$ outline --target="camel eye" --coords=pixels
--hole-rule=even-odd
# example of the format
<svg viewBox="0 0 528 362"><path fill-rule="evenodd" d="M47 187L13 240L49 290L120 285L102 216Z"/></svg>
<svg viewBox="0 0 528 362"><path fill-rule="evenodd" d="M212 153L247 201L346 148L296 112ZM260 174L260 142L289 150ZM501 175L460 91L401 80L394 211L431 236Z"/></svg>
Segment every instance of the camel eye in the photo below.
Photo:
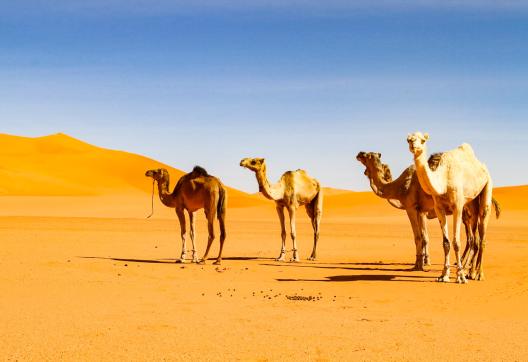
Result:
<svg viewBox="0 0 528 362"><path fill-rule="evenodd" d="M251 165L256 165L256 161L254 160L252 160L251 163Z"/></svg>

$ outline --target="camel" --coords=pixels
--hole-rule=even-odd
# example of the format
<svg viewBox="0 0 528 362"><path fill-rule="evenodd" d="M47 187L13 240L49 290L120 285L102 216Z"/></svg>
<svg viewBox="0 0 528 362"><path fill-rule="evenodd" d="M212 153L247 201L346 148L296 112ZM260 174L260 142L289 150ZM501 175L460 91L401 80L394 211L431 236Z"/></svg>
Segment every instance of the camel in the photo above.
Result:
<svg viewBox="0 0 528 362"><path fill-rule="evenodd" d="M313 250L309 260L315 260L321 219L323 198L321 186L317 180L309 176L304 170L288 171L283 174L277 184L270 184L266 175L266 166L264 158L243 158L239 165L255 172L260 191L268 199L275 201L277 211L281 226L281 234L282 244L279 256L276 261L285 261L286 245L286 234L284 208L288 211L290 222L291 237L293 245L293 255L291 261L295 262L299 261L296 239L296 211L298 207L304 205L307 213L311 221L314 233L314 239Z"/></svg>
<svg viewBox="0 0 528 362"><path fill-rule="evenodd" d="M452 242L457 264L457 283L467 283L460 255L460 230L462 219L462 214L464 206L479 197L478 220L478 230L480 238L480 245L476 262L476 267L472 269L470 278L480 280L484 280L484 274L482 264L482 259L486 244L486 231L489 220L492 202L492 193L493 183L487 167L477 159L471 146L465 143L453 150L448 151L441 154L436 171L430 168L427 161L427 151L426 142L429 137L427 133L416 132L407 136L408 147L414 158L414 162L419 182L425 192L433 197L435 211L440 223L443 236L443 245L445 257L443 270L438 282L449 282L450 266L450 260L449 256L450 248L446 215L452 212L453 216L453 235Z"/></svg>
<svg viewBox="0 0 528 362"><path fill-rule="evenodd" d="M218 256L216 260L213 264L217 265L222 263L222 252L226 235L225 226L226 204L226 190L221 181L217 178L208 174L206 170L196 165L191 172L182 176L178 181L172 193L169 192L169 188L170 180L168 171L162 168L147 171L145 175L152 178L157 182L160 200L166 206L175 209L179 221L181 233L182 245L181 257L177 262L183 263L186 258L186 224L184 210L188 212L190 223L190 236L192 244L192 250L193 262L197 263L204 264L207 259L211 245L215 237L214 232L214 220L217 215L220 227L220 247ZM198 260L195 242L195 231L194 212L203 208L208 222L208 244L204 255L202 259Z"/></svg>
<svg viewBox="0 0 528 362"><path fill-rule="evenodd" d="M393 207L405 210L410 221L413 232L416 249L416 258L413 270L423 270L423 265L430 265L428 242L428 232L426 226L426 217L430 219L437 218L432 197L424 192L419 183L414 165L410 166L393 182L389 166L381 162L381 154L373 152L359 152L356 158L366 167L365 174L369 178L371 188L376 195L387 200ZM474 211L479 209L478 197L464 207L462 218L466 231L467 244L461 261L464 266L473 260L472 252L478 249L475 236L478 219L478 213ZM440 154L434 154L429 158L428 162L431 169L436 169L440 158ZM500 213L500 206L494 198L493 203L498 217Z"/></svg>

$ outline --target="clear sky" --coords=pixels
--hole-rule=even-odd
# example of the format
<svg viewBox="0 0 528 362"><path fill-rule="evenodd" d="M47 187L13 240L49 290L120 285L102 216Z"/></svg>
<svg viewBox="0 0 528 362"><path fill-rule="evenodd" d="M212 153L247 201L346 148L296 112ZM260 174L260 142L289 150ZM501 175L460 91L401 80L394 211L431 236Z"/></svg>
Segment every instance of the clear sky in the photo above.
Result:
<svg viewBox="0 0 528 362"><path fill-rule="evenodd" d="M237 165L242 157L266 157L272 182L288 169L304 168L326 186L359 190L368 190L368 183L355 156L358 151L379 151L396 175L413 161L405 140L407 133L418 130L430 133L430 152L450 149L465 141L473 145L478 157L489 166L496 185L528 184L528 1L425 1L352 1L278 0L258 1L224 0L181 1L99 0L12 1L0 0L0 132L31 136L63 132L97 145L143 154L187 171L198 163L230 185L253 193L258 190L253 174Z"/></svg>

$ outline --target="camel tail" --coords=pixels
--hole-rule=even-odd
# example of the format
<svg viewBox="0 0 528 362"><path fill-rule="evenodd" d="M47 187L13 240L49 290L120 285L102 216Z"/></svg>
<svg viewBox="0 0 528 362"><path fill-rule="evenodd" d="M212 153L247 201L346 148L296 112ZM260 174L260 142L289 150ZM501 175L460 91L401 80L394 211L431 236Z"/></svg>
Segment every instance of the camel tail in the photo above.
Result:
<svg viewBox="0 0 528 362"><path fill-rule="evenodd" d="M494 207L495 211L496 218L499 219L501 212L501 207L498 201L494 198L492 198L492 206Z"/></svg>

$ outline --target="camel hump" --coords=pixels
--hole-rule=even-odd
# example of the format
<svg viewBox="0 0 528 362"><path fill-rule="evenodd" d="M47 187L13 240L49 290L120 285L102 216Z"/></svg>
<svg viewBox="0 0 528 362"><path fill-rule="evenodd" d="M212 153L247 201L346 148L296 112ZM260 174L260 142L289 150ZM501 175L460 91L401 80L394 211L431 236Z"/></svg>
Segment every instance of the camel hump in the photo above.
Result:
<svg viewBox="0 0 528 362"><path fill-rule="evenodd" d="M199 166L195 166L192 171L191 173L194 175L199 176L208 176L208 175L207 171L203 168Z"/></svg>
<svg viewBox="0 0 528 362"><path fill-rule="evenodd" d="M474 156L474 152L470 144L466 143L464 143L460 145L459 148L460 149L469 154L473 154Z"/></svg>

